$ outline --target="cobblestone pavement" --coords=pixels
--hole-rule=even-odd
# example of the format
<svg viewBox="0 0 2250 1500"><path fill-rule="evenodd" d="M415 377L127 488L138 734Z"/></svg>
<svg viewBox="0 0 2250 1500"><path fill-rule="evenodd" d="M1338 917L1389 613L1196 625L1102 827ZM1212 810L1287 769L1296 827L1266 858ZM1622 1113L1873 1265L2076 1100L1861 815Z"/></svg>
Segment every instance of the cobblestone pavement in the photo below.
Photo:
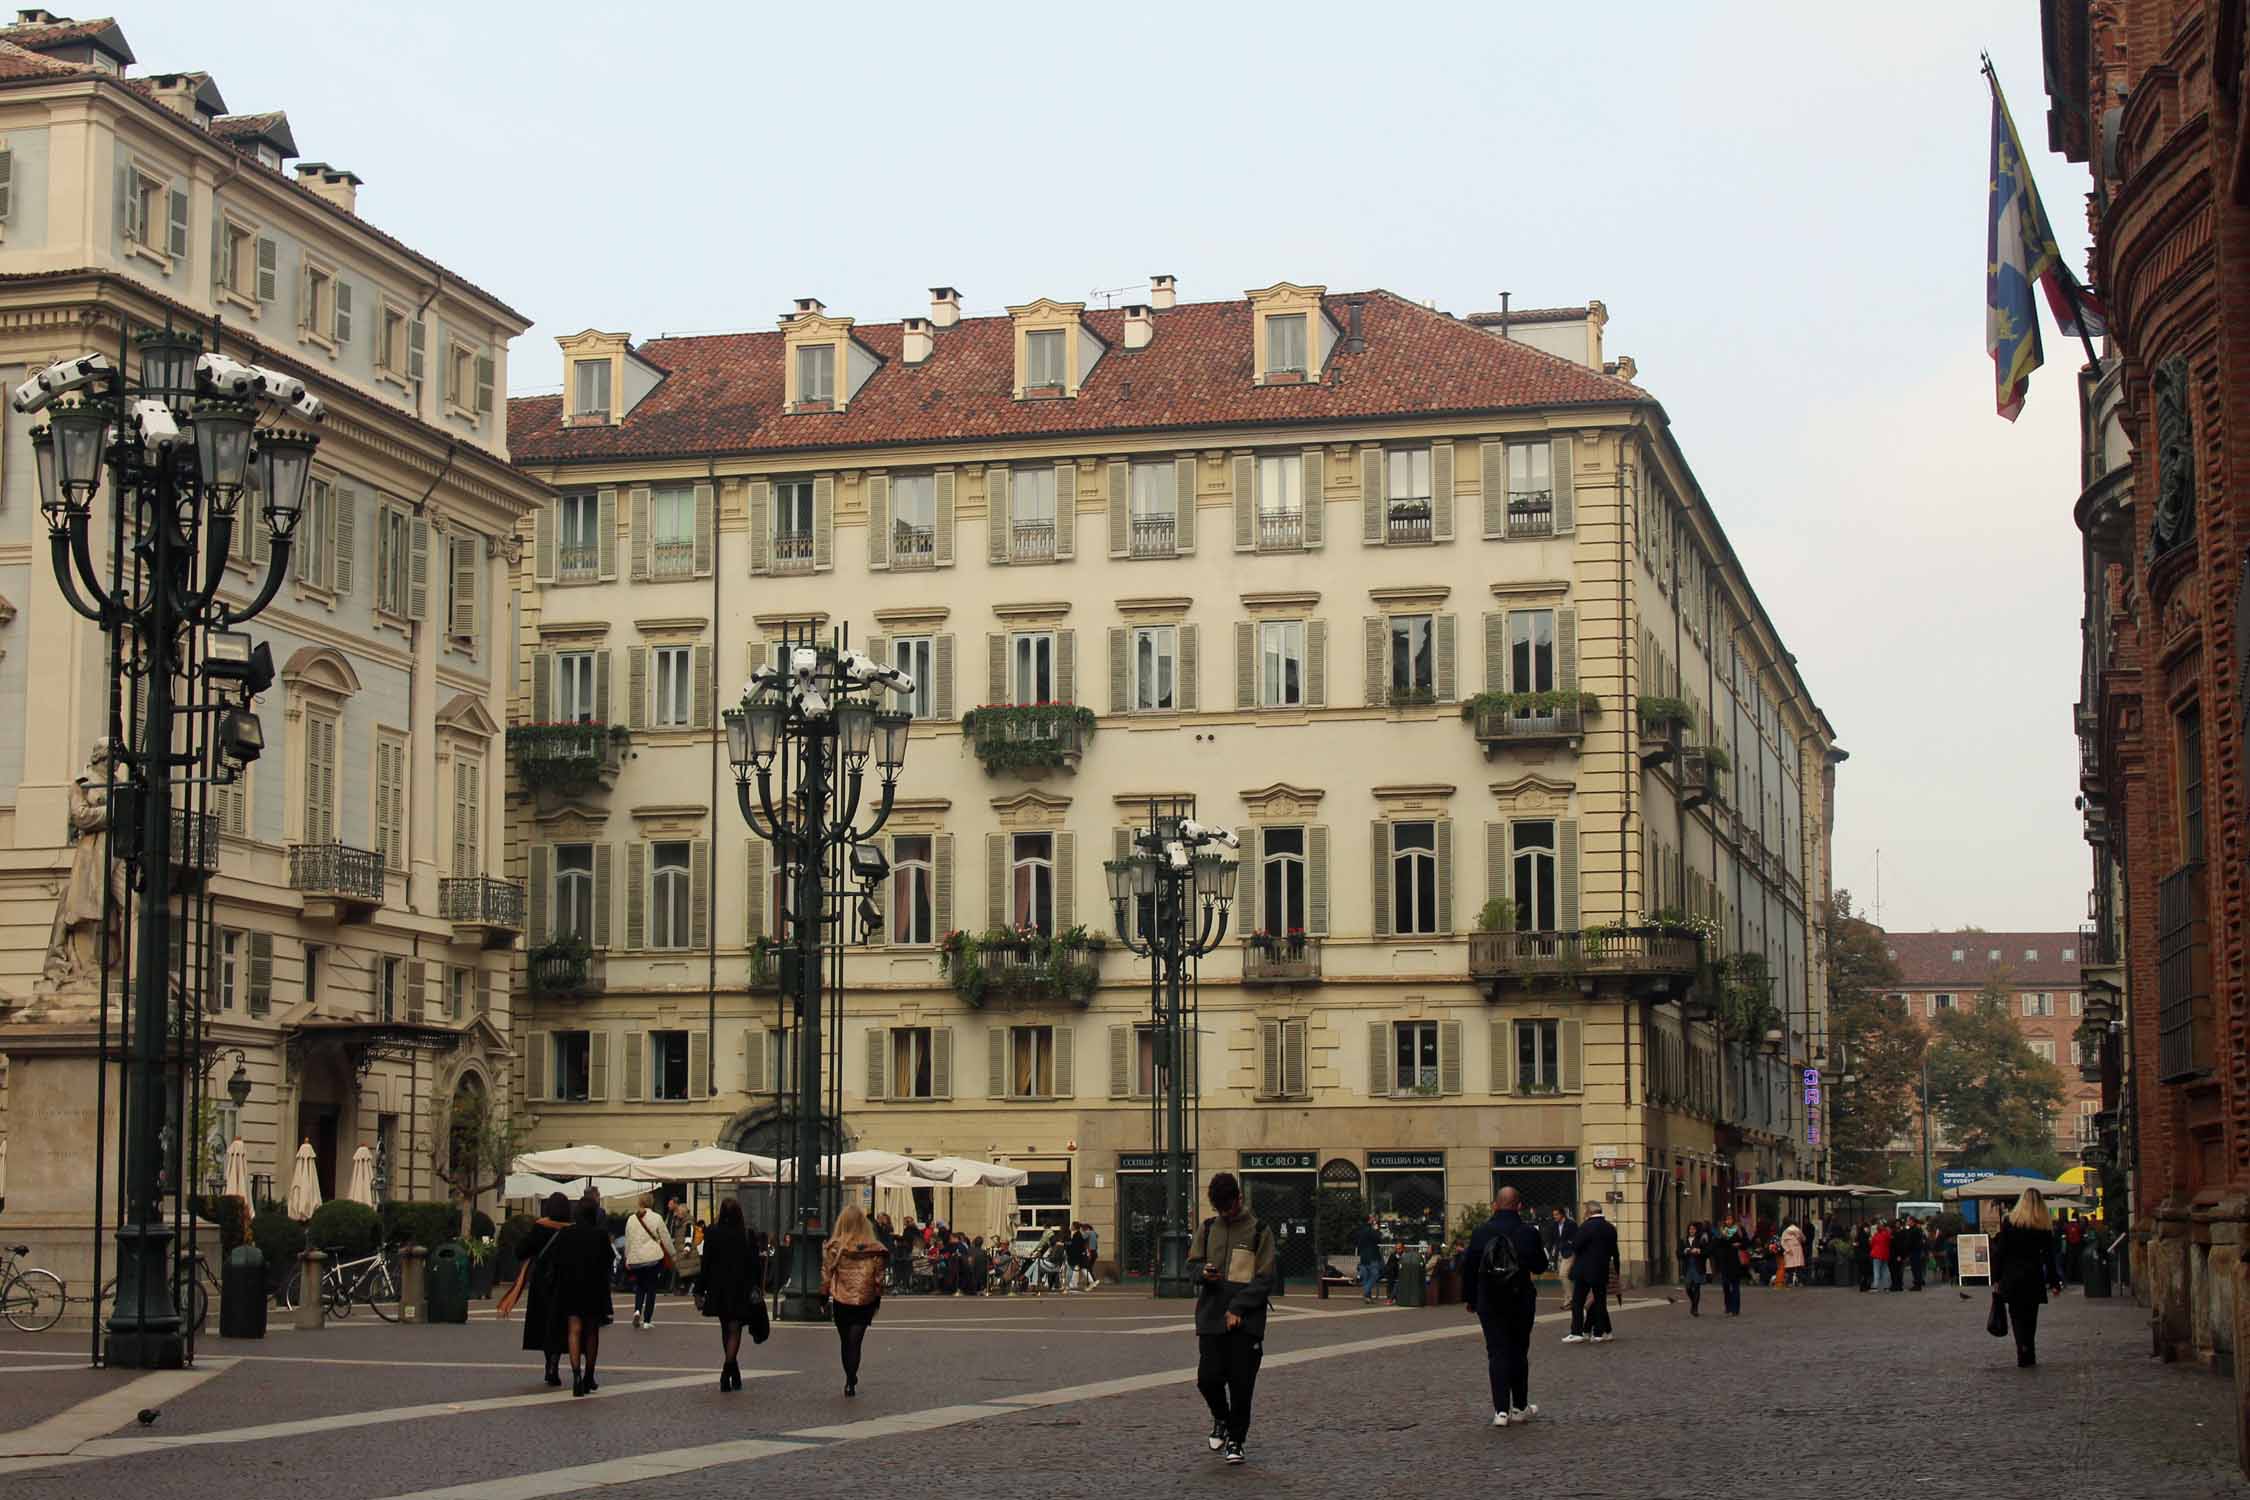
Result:
<svg viewBox="0 0 2250 1500"><path fill-rule="evenodd" d="M907 1482L982 1497L1075 1494L1189 1495L1254 1483L1263 1496L1419 1491L1497 1472L1552 1496L1708 1495L1746 1486L1910 1486L1919 1493L2051 1494L2059 1483L2141 1496L2241 1495L2230 1444L2231 1382L2148 1360L2144 1316L2132 1303L2067 1297L2043 1318L2041 1367L2018 1372L2009 1345L1982 1332L1984 1303L1938 1287L1920 1295L1751 1291L1741 1320L1687 1318L1685 1304L1646 1296L1619 1313L1614 1343L1562 1346L1560 1321L1544 1322L1533 1339L1533 1424L1490 1429L1480 1341L1461 1309L1397 1310L1289 1297L1270 1328L1248 1468L1228 1471L1207 1452L1183 1308L1128 1291L1036 1300L894 1299L871 1332L860 1398L842 1399L832 1331L785 1326L746 1359L743 1393L716 1391L714 1326L671 1303L653 1331L609 1330L599 1396L581 1401L543 1387L512 1323L405 1329L355 1320L314 1335L276 1330L261 1344L206 1340L198 1372L163 1389L154 1425L132 1420L153 1377L83 1369L83 1335L0 1336L0 1492L60 1500L207 1495L251 1483L344 1500L449 1494L671 1500L800 1485Z"/></svg>

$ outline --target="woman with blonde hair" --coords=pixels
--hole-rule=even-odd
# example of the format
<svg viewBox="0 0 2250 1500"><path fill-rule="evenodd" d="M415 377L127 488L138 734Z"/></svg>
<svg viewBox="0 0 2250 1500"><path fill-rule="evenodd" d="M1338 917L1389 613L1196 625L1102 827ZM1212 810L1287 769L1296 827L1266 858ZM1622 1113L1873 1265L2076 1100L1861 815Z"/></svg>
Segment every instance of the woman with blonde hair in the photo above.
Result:
<svg viewBox="0 0 2250 1500"><path fill-rule="evenodd" d="M2046 1302L2050 1291L2059 1296L2062 1287L2054 1273L2052 1222L2043 1197L2036 1188L2025 1188L2007 1215L1992 1245L1994 1300L1997 1305L1991 1320L1992 1331L1998 1334L2003 1317L2014 1332L2018 1368L2035 1367L2038 1308Z"/></svg>
<svg viewBox="0 0 2250 1500"><path fill-rule="evenodd" d="M872 1232L864 1210L857 1203L845 1206L823 1250L823 1292L829 1299L840 1340L840 1350L846 1382L843 1395L855 1397L864 1336L879 1307L888 1255Z"/></svg>

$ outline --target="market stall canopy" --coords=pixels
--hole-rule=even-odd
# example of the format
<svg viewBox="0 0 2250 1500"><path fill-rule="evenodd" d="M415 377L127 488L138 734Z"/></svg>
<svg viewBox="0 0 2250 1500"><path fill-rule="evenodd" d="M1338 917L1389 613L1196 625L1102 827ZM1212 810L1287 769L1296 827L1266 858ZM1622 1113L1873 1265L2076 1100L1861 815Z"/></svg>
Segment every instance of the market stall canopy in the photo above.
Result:
<svg viewBox="0 0 2250 1500"><path fill-rule="evenodd" d="M533 1173L561 1180L595 1177L631 1178L636 1159L623 1153L592 1145L578 1145L522 1154L516 1157L511 1166L512 1171Z"/></svg>
<svg viewBox="0 0 2250 1500"><path fill-rule="evenodd" d="M1947 1200L1995 1198L2013 1200L2026 1190L2037 1190L2049 1204L2073 1205L2080 1201L2079 1191L2073 1185L2048 1179L2005 1174L1975 1180L1957 1187L1945 1189L1940 1196Z"/></svg>
<svg viewBox="0 0 2250 1500"><path fill-rule="evenodd" d="M665 1182L774 1181L777 1164L775 1158L714 1147L702 1147L665 1156L637 1159L629 1175L645 1183Z"/></svg>
<svg viewBox="0 0 2250 1500"><path fill-rule="evenodd" d="M1778 1179L1749 1185L1737 1190L1742 1192L1763 1193L1791 1196L1841 1196L1849 1193L1850 1189L1799 1179Z"/></svg>
<svg viewBox="0 0 2250 1500"><path fill-rule="evenodd" d="M507 1199L542 1199L557 1192L574 1201L589 1184L603 1199L636 1197L647 1193L650 1185L645 1182L619 1177L596 1176L564 1182L529 1172L515 1172L508 1175L503 1188L503 1197Z"/></svg>

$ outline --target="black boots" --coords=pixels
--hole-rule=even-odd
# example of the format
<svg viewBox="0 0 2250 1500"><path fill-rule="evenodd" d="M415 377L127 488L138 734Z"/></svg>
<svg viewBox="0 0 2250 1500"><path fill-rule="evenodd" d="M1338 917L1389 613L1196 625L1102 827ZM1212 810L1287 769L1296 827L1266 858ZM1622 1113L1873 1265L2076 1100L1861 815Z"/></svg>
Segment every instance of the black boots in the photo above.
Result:
<svg viewBox="0 0 2250 1500"><path fill-rule="evenodd" d="M741 1377L737 1363L731 1359L723 1363L719 1387L722 1392L739 1391L742 1387Z"/></svg>
<svg viewBox="0 0 2250 1500"><path fill-rule="evenodd" d="M562 1384L559 1372L559 1361L555 1359L549 1359L545 1364L544 1379L546 1385L558 1387Z"/></svg>

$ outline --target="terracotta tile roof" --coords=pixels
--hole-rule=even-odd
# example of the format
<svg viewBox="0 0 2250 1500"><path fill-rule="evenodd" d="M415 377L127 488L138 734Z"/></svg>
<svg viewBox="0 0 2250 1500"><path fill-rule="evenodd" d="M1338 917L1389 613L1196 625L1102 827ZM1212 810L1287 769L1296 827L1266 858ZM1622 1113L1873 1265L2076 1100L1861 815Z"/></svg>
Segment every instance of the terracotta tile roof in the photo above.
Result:
<svg viewBox="0 0 2250 1500"><path fill-rule="evenodd" d="M276 110L223 116L213 121L209 128L210 134L231 144L238 145L276 137L289 142L294 155L293 141L285 112Z"/></svg>
<svg viewBox="0 0 2250 1500"><path fill-rule="evenodd" d="M673 372L617 426L563 427L560 394L510 401L510 448L518 462L561 462L858 447L965 440L1295 424L1571 405L1621 405L1648 401L1641 389L1557 356L1491 337L1452 317L1380 290L1324 299L1339 328L1347 323L1346 302L1363 301L1364 352L1335 352L1320 383L1260 388L1252 384L1252 310L1247 300L1189 304L1156 313L1153 342L1139 350L1122 347L1122 310L1089 311L1084 321L1109 347L1075 399L1020 401L1013 397L1014 328L1006 317L975 318L935 332L935 354L919 366L901 364L899 324L856 325L852 334L883 362L843 413L787 415L783 410L783 334L779 331L650 340L635 352Z"/></svg>
<svg viewBox="0 0 2250 1500"><path fill-rule="evenodd" d="M1584 306L1543 308L1511 309L1504 314L1498 310L1466 314L1465 320L1476 325L1497 325L1505 319L1512 325L1518 323L1544 323L1582 321L1590 316L1591 308Z"/></svg>
<svg viewBox="0 0 2250 1500"><path fill-rule="evenodd" d="M0 40L0 80L62 77L88 72L82 66L50 59L8 41Z"/></svg>
<svg viewBox="0 0 2250 1500"><path fill-rule="evenodd" d="M125 63L137 62L114 18L103 17L84 20L59 20L53 23L20 23L0 26L0 40L35 50L85 41L96 43Z"/></svg>
<svg viewBox="0 0 2250 1500"><path fill-rule="evenodd" d="M1889 932L1885 938L1886 946L1895 956L1903 987L1921 990L1952 989L1972 995L1994 976L2013 988L2072 988L2080 984L2080 936L2075 932L1937 932ZM1963 958L1956 963L1951 955L1959 950ZM1996 961L1989 956L1994 949L2002 956ZM2068 961L2062 957L2066 949L2073 955Z"/></svg>

